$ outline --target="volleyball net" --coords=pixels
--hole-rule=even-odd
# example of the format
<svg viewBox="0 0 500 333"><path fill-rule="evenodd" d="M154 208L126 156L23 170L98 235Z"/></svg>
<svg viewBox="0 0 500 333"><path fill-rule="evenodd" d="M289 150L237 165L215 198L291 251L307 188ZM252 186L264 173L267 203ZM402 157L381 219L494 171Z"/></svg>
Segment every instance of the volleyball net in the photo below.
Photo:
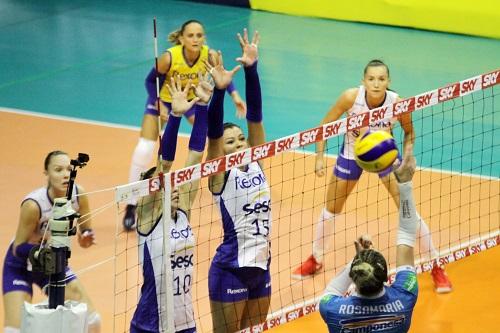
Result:
<svg viewBox="0 0 500 333"><path fill-rule="evenodd" d="M353 241L362 234L371 234L376 249L384 254L391 269L395 269L396 239L399 214L394 201L376 174L364 174L347 200L342 214L336 217L333 234L324 256L324 267L312 279L292 280L292 272L311 254L317 220L324 206L328 183L345 132L368 126L372 122L411 112L416 136L414 151L419 168L414 178L414 194L418 212L428 225L437 255L416 247L417 272L422 273L431 270L434 262L446 264L486 250L499 244L500 214L500 108L499 69L408 98L394 104L303 131L210 161L116 188L117 218L115 253L115 285L114 332L129 332L134 312L140 311L137 304L143 283L143 268L139 262L137 234L122 232L121 216L126 203L132 198L142 200L148 199L144 213L151 225L157 222L160 215L170 216L171 202L171 188L183 190L183 185L199 180L198 195L191 197L190 228L171 229L170 219L161 219L165 229L157 238L185 236L192 232L196 240L192 255L177 257L168 241L160 240L165 255L150 260L160 261L163 268L155 278L163 285L156 295L159 310L159 326L172 329L174 315L183 312L173 304L170 296L191 293L197 332L212 332L212 323L208 293L208 274L211 261L223 236L221 218L207 185L207 176L262 160L263 169L271 189L270 209L272 213L271 242L271 302L267 321L243 330L247 332L263 331L318 310L317 302L328 282L354 255ZM325 177L315 176L315 156L311 145L322 140L327 140ZM393 133L402 150L403 132L398 126ZM186 273L181 276L172 275L173 266L186 268Z"/></svg>

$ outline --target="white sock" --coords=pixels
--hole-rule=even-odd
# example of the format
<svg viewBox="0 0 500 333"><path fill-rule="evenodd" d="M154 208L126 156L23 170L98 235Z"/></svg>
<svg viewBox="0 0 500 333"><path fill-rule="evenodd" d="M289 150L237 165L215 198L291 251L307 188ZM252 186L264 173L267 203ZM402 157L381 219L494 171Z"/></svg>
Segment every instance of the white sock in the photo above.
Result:
<svg viewBox="0 0 500 333"><path fill-rule="evenodd" d="M316 225L315 236L313 243L313 255L317 262L320 263L323 261L323 256L325 251L329 249L331 244L333 243L332 237L334 232L334 220L337 215L330 212L325 208L323 208Z"/></svg>
<svg viewBox="0 0 500 333"><path fill-rule="evenodd" d="M20 333L20 329L11 327L4 327L4 333Z"/></svg>
<svg viewBox="0 0 500 333"><path fill-rule="evenodd" d="M430 256L429 260L438 257L438 253L434 245L432 240L432 236L429 228L427 224L421 217L417 212L417 216L419 220L419 242L420 254L427 258Z"/></svg>
<svg viewBox="0 0 500 333"><path fill-rule="evenodd" d="M101 319L99 313L98 313L95 311L89 314L88 313L87 319L88 329L88 333L100 333L101 331Z"/></svg>
<svg viewBox="0 0 500 333"><path fill-rule="evenodd" d="M150 164L153 157L156 144L156 141L152 141L141 137L138 142L132 156L132 159L129 174L129 182L134 182L139 180L141 173L145 172ZM136 204L136 202L129 202L129 204Z"/></svg>

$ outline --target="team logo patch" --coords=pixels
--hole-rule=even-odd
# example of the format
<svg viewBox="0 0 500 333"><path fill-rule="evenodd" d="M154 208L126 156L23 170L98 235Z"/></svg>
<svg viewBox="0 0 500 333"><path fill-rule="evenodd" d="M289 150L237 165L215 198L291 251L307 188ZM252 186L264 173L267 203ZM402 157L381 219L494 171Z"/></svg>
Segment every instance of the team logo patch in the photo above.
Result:
<svg viewBox="0 0 500 333"><path fill-rule="evenodd" d="M417 279L416 274L412 273L410 274L408 274L403 284L403 288L408 291L414 294L416 294L418 289Z"/></svg>
<svg viewBox="0 0 500 333"><path fill-rule="evenodd" d="M328 303L334 296L330 294L328 295L323 296L320 302L322 304Z"/></svg>

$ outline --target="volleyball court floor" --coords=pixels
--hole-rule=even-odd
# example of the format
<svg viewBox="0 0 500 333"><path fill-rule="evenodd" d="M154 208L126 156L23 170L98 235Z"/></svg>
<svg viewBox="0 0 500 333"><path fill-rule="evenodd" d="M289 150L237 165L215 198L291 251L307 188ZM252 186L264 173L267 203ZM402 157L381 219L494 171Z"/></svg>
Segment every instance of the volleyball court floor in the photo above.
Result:
<svg viewBox="0 0 500 333"><path fill-rule="evenodd" d="M0 209L3 221L0 225L0 250L3 255L16 230L21 199L33 189L44 185L42 161L49 150L62 149L71 153L86 152L92 157L89 165L79 172L78 180L89 192L126 183L131 155L138 138L138 131L120 125L139 125L145 96L143 81L153 62L152 17L158 17L160 51L168 46L164 37L187 19L198 18L205 24L209 45L224 52L227 65L240 53L233 35L244 27L261 31L262 39L260 69L263 91L264 114L268 139L274 139L316 126L341 90L359 84L363 67L371 58L382 58L390 65L393 88L403 96L410 96L497 68L500 42L496 40L390 27L287 16L235 8L178 1L137 1L57 0L19 2L7 0L0 14L1 73L0 106L117 124L101 126L79 121L63 121L22 113L0 112ZM500 254L497 247L449 265L447 269L455 289L448 295L435 295L428 273L419 276L420 294L412 324L412 332L490 332L496 329L500 281L497 273L500 262ZM439 245L444 246L453 238L465 237L496 229L476 218L483 208L495 213L488 217L493 224L498 219L500 182L479 181L477 177L453 175L445 182L433 182L440 176L427 170L418 174L418 182L439 195L439 186L446 186L446 191L458 184L469 184L469 191L452 198L436 200L416 194L424 217L435 211L431 203L441 204L440 211L450 211L454 217L469 216L475 222L462 228L454 226L449 233L445 225L436 227L435 218L427 219ZM79 275L103 317L104 332L112 332L113 310L113 261L116 216L114 208L94 217L98 245L87 250L80 249L75 243L70 264L76 271L97 265ZM304 217L311 221L309 229L290 231L289 223L281 223L275 227L279 237L273 246L293 254L275 261L290 269L307 256L310 245L296 247L297 238L309 244L317 211L307 211ZM277 329L291 332L326 331L326 327L316 313ZM326 273L294 285L294 291L301 295L321 291L332 273L327 264ZM355 237L354 232L372 231L365 220L376 218L373 212L364 212L363 225L336 237L340 247ZM365 198L379 198L381 194L367 191L361 196L353 196L348 203L355 206ZM273 285L287 284L291 275L285 270L277 275ZM312 158L296 160L297 170L312 169ZM393 204L385 195L380 206L394 218ZM176 161L184 161L187 142L181 138ZM377 178L364 176L357 188L362 189L377 182ZM476 200L470 213L459 208L463 200ZM272 166L296 157L291 153L266 163ZM96 196L91 202L92 209L105 204L109 198ZM416 152L427 152L426 140L419 138L415 146ZM278 168L271 168L271 182L283 179ZM320 208L321 194L304 202ZM292 199L283 209L301 209ZM314 178L313 186L322 187L326 179ZM290 297L284 289L279 302L290 302ZM208 204L209 195L202 190L199 200ZM227 110L227 120L237 122L232 111ZM198 234L198 242L206 245L205 233ZM294 192L287 182L280 192ZM236 79L237 87L243 87L242 73ZM428 125L425 121L416 129L419 133ZM485 174L498 176L498 170L488 170ZM277 311L277 300L273 298L272 311ZM180 131L190 132L184 121ZM341 256L348 256L344 251L338 251ZM202 254L208 256L214 248ZM39 292L34 300L42 299ZM449 168L460 173L464 170Z"/></svg>
<svg viewBox="0 0 500 333"><path fill-rule="evenodd" d="M53 119L34 115L5 112L0 112L0 129L1 141L14 144L3 144L0 171L3 176L0 185L2 196L0 208L3 213L0 237L3 253L16 229L21 198L32 189L43 185L44 178L42 162L48 147L54 147L53 138L43 134L56 132L60 138L64 138L56 148L71 152L87 152L91 158L87 167L79 171L78 180L89 191L110 188L126 179L129 155L135 145L138 134L137 130L77 121ZM500 253L498 247L448 265L447 271L454 285L454 291L446 295L438 295L433 292L432 282L428 273L419 276L420 295L414 314L411 332L490 332L496 327L495 313L498 309L498 284L500 280L497 273ZM74 242L70 264L76 272L83 271L78 275L103 317L103 332L111 332L113 320L113 287L114 271L112 257L114 253L114 237L117 219L116 210L111 208L93 217L93 224L96 231L97 245L87 250L82 249ZM292 233L292 224L281 219L273 232L279 235L273 249L289 247L289 251L296 251L298 241L311 243L311 232ZM287 300L283 295L294 293L309 294L322 288L330 276L327 263L326 272L298 284L292 292L283 290L281 295L273 296L271 309L276 310ZM328 332L318 313L310 315L273 330L285 332ZM483 186L474 186L475 180L457 175L456 182L470 182L471 193L461 197L499 196L499 188L482 182ZM433 234L434 239L445 242L465 231L452 227L450 232L445 228L446 232ZM288 285L291 271L280 268L280 273L273 277L273 286ZM471 223L466 232L474 234L491 231L491 226L480 223ZM296 256L290 255L290 262L283 262L282 258L277 259L279 266L293 268L305 254L299 251ZM370 231L370 225L365 227L348 229L340 237L347 242L355 237L356 232ZM110 193L104 196L92 196L91 206L94 210L110 201ZM206 233L202 230L208 225L199 225L194 228L199 243L206 244ZM416 186L422 185L433 176L421 170L416 178ZM178 148L179 160L184 160L187 142L183 137ZM489 200L493 207L488 208L498 216L498 202ZM357 186L363 188L370 181L376 181L369 176ZM209 193L201 193L202 200L209 201ZM480 212L469 212L473 222ZM43 298L38 290L35 294L35 302ZM293 193L293 188L288 188L280 193ZM115 142L120 142L121 149L114 149ZM481 188L489 188L488 193L480 193ZM426 201L425 197L417 197L417 201ZM272 174L271 182L280 176ZM198 298L204 297L198 287ZM197 274L203 274L202 269L197 267ZM312 164L305 162L307 168L312 168ZM283 156L281 163L290 157ZM366 196L378 195L370 192Z"/></svg>

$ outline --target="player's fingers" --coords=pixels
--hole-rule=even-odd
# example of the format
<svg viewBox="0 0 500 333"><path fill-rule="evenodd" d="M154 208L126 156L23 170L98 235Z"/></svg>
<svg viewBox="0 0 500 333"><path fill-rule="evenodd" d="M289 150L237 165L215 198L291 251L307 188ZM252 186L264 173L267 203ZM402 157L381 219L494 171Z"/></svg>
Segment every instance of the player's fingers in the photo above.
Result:
<svg viewBox="0 0 500 333"><path fill-rule="evenodd" d="M180 75L177 75L176 78L176 88L178 92L182 92L182 85L180 77Z"/></svg>
<svg viewBox="0 0 500 333"><path fill-rule="evenodd" d="M233 75L238 71L241 69L241 65L239 65L235 66L230 72L231 72L231 75Z"/></svg>
<svg viewBox="0 0 500 333"><path fill-rule="evenodd" d="M189 90L190 89L192 88L191 79L188 79L188 80L183 90L182 91L186 96Z"/></svg>
<svg viewBox="0 0 500 333"><path fill-rule="evenodd" d="M359 253L362 249L362 247L357 240L356 242L355 240L354 244L356 252L356 254L360 254Z"/></svg>
<svg viewBox="0 0 500 333"><path fill-rule="evenodd" d="M257 47L260 41L260 35L258 31L255 31L252 39L252 44L253 44Z"/></svg>
<svg viewBox="0 0 500 333"><path fill-rule="evenodd" d="M244 41L240 33L237 33L237 37L240 45L241 47L242 48L243 48L245 44L244 45Z"/></svg>
<svg viewBox="0 0 500 333"><path fill-rule="evenodd" d="M190 102L188 102L189 109L191 109L195 103L199 101L201 99L198 97L193 98Z"/></svg>
<svg viewBox="0 0 500 333"><path fill-rule="evenodd" d="M244 28L244 34L243 38L246 45L247 44L249 43L248 36L248 32L247 28Z"/></svg>
<svg viewBox="0 0 500 333"><path fill-rule="evenodd" d="M222 53L219 49L218 51L218 56L219 64L222 68L224 66L223 61Z"/></svg>

